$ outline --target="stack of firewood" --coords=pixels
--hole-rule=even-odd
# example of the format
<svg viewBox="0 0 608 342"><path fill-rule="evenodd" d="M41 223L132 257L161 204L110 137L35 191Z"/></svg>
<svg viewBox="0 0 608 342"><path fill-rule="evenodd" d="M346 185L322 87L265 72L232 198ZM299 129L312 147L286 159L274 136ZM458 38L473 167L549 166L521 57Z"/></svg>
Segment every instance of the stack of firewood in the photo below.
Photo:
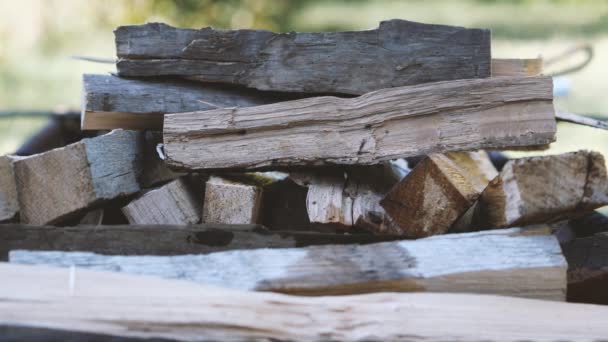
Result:
<svg viewBox="0 0 608 342"><path fill-rule="evenodd" d="M0 157L0 222L0 257L17 264L46 264L121 271L188 280L238 289L312 295L350 294L389 291L454 292L607 303L607 294L592 290L608 284L608 220L592 210L608 204L608 182L604 156L590 151L498 161L487 150L543 149L555 140L556 126L551 77L541 76L541 59L491 59L489 31L391 20L372 30L356 32L279 34L258 30L177 29L160 23L116 28L117 75L83 75L82 129L100 132L98 136L30 156Z"/></svg>

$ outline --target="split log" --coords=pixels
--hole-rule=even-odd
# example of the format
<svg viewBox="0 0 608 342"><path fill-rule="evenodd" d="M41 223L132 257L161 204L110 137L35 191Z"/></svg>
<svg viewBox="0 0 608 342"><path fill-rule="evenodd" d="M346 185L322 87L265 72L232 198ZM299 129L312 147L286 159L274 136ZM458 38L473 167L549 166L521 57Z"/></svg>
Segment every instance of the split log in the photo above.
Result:
<svg viewBox="0 0 608 342"><path fill-rule="evenodd" d="M261 208L262 194L261 188L255 185L241 183L218 177L213 176L205 183L205 194L203 204L202 222L210 224L249 224L258 223Z"/></svg>
<svg viewBox="0 0 608 342"><path fill-rule="evenodd" d="M417 164L415 168L402 180L390 190L379 203L393 219L397 226L396 232L402 235L412 237L423 237L446 233L450 227L471 208L489 182L492 171L496 172L484 152L478 153L455 152L446 154L432 154Z"/></svg>
<svg viewBox="0 0 608 342"><path fill-rule="evenodd" d="M0 261L7 261L9 251L18 249L37 250L76 251L87 251L109 255L161 255L204 254L221 251L263 248L282 248L301 247L317 245L364 244L395 240L395 237L364 234L337 234L280 230L272 231L260 225L193 225L187 226L153 225L81 226L69 227L37 226L14 224L0 225Z"/></svg>
<svg viewBox="0 0 608 342"><path fill-rule="evenodd" d="M537 58L535 59L492 59L491 64L492 77L517 76L536 76L541 74L543 66L542 58Z"/></svg>
<svg viewBox="0 0 608 342"><path fill-rule="evenodd" d="M564 300L566 287L566 264L557 241L547 228L542 231L529 232L516 229L506 229L476 233L454 234L409 241L397 241L366 245L321 246L291 249L263 249L212 253L208 255L163 256L106 256L82 252L47 252L14 250L9 253L9 261L16 263L29 264L72 265L100 270L119 270L125 272L183 279L238 289L313 295L328 295L394 291L462 292L509 295L523 297Z"/></svg>
<svg viewBox="0 0 608 342"><path fill-rule="evenodd" d="M247 108L221 109L211 111L166 115L163 134L167 162L175 167L190 169L219 169L223 168L244 169L330 164L373 164L390 159L445 151L544 145L555 139L555 119L552 101L552 81L549 77L501 78L462 80L379 90L354 99L320 97Z"/></svg>
<svg viewBox="0 0 608 342"><path fill-rule="evenodd" d="M162 224L185 225L198 223L201 219L202 188L198 189L201 195L198 196L195 189L191 189L186 178L180 178L158 188L147 192L132 201L121 210L131 224Z"/></svg>
<svg viewBox="0 0 608 342"><path fill-rule="evenodd" d="M144 80L122 78L109 75L102 75L84 74L83 79L82 130L89 130L122 128L124 129L143 129L162 130L163 114L206 110L218 108L235 107L246 107L276 102L293 98L292 96L236 88L183 80L153 78Z"/></svg>
<svg viewBox="0 0 608 342"><path fill-rule="evenodd" d="M605 232L596 234L592 236L577 238L562 245L563 252L568 261L568 301L602 304L608 304L608 293L606 290L608 287L608 233Z"/></svg>
<svg viewBox="0 0 608 342"><path fill-rule="evenodd" d="M111 199L135 193L140 190L137 180L140 170L141 136L135 132L117 130L105 135L88 139L60 148L18 160L13 163L16 179L19 201L21 222L33 224L54 224L85 209Z"/></svg>
<svg viewBox="0 0 608 342"><path fill-rule="evenodd" d="M556 221L578 216L608 203L608 182L604 158L598 152L579 151L557 155L517 159L508 161L499 175L492 181L481 195L475 211L473 221L475 226L481 228L504 227Z"/></svg>
<svg viewBox="0 0 608 342"><path fill-rule="evenodd" d="M19 211L19 205L13 167L13 162L20 157L6 155L4 156L0 156L0 222L12 220L16 217Z"/></svg>
<svg viewBox="0 0 608 342"><path fill-rule="evenodd" d="M3 280L0 293L0 334L15 340L109 340L139 338L148 340L213 341L470 341L546 341L569 340L599 341L608 336L608 327L605 323L608 307L483 295L438 293L384 293L352 296L312 298L270 293L255 293L231 290L179 281L76 269L73 289L68 288L69 271L47 267L0 264L0 275Z"/></svg>
<svg viewBox="0 0 608 342"><path fill-rule="evenodd" d="M180 29L157 23L118 27L115 31L118 73L122 76L152 76L169 75L186 77L200 81L237 84L262 90L315 93L340 93L357 95L384 88L447 80L481 78L490 77L490 31L486 30L416 23L402 20L381 21L378 29L355 32L287 33L278 34L260 30L218 30L208 27L200 30Z"/></svg>

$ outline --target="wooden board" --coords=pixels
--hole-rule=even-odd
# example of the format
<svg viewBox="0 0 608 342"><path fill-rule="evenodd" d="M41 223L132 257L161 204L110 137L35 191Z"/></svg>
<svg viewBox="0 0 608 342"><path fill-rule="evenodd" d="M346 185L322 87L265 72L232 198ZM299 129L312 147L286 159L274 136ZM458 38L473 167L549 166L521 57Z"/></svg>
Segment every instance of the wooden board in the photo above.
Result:
<svg viewBox="0 0 608 342"><path fill-rule="evenodd" d="M536 58L534 59L492 59L491 64L492 77L517 76L536 76L541 74L543 66L542 58Z"/></svg>
<svg viewBox="0 0 608 342"><path fill-rule="evenodd" d="M202 213L202 222L210 224L253 224L259 221L263 193L261 187L254 185L241 183L212 175L205 185L205 192Z"/></svg>
<svg viewBox="0 0 608 342"><path fill-rule="evenodd" d="M6 155L4 156L0 156L0 222L12 220L16 217L19 211L19 205L13 167L13 161L20 157Z"/></svg>
<svg viewBox="0 0 608 342"><path fill-rule="evenodd" d="M478 80L462 80L379 90L354 99L346 99L331 97L318 97L247 108L220 109L211 111L166 115L163 136L168 163L174 167L190 169L213 169L230 168L247 169L330 164L372 164L396 158L447 151L544 145L555 139L555 120L552 102L552 81L549 77L501 78Z"/></svg>
<svg viewBox="0 0 608 342"><path fill-rule="evenodd" d="M140 171L140 159L142 140L137 132L116 130L105 135L80 141L70 145L15 161L14 165L20 209L20 219L22 223L39 224L50 224L57 223L87 208L115 198L135 193L141 189L137 181Z"/></svg>
<svg viewBox="0 0 608 342"><path fill-rule="evenodd" d="M293 95L277 94L224 86L205 84L185 80L149 78L144 80L124 78L108 75L84 74L83 79L82 119L81 124L83 130L111 129L119 128L139 130L143 129L162 130L163 113L171 113L186 112L231 107L246 107L276 102L293 98Z"/></svg>
<svg viewBox="0 0 608 342"><path fill-rule="evenodd" d="M608 181L604 157L597 152L579 151L556 155L516 159L507 162L498 177L493 180L481 195L474 214L473 223L478 228L504 227L557 221L581 215L596 208L608 204Z"/></svg>
<svg viewBox="0 0 608 342"><path fill-rule="evenodd" d="M115 30L118 73L123 76L152 76L169 75L186 77L206 82L216 82L236 84L258 89L291 92L360 94L384 88L438 81L490 77L490 30L424 24L400 20L381 21L378 29L355 32L294 33L275 33L259 30L218 30L208 27L200 30L180 29L157 23L119 27Z"/></svg>
<svg viewBox="0 0 608 342"><path fill-rule="evenodd" d="M144 193L139 197L130 202L127 206L123 207L122 211L131 224L154 224L185 225L199 223L201 219L202 197L202 188L199 189L193 188L186 178L182 177L160 187Z"/></svg>
<svg viewBox="0 0 608 342"><path fill-rule="evenodd" d="M100 270L119 270L123 272L183 279L237 289L267 291L313 295L327 295L393 291L459 292L497 294L557 300L565 300L567 264L561 253L559 245L547 228L540 232L529 232L513 229L446 235L410 241L397 241L366 245L323 246L289 249L263 249L212 253L207 255L161 256L107 256L83 252L34 251L14 250L9 253L9 260L14 263L85 267Z"/></svg>
<svg viewBox="0 0 608 342"><path fill-rule="evenodd" d="M381 199L380 204L390 216L398 227L396 234L412 237L425 237L438 234L444 234L475 202L483 190L484 186L475 175L464 167L459 167L464 161L457 162L442 154L431 154L416 165L408 175L398 183ZM455 160L459 157L454 155Z"/></svg>
<svg viewBox="0 0 608 342"><path fill-rule="evenodd" d="M276 230L272 231L260 225L196 225L182 226L160 225L119 225L63 227L5 224L0 226L0 261L7 261L9 251L17 249L59 251L87 251L110 255L161 255L204 254L221 251L263 248L287 248L334 244L364 244L395 240L395 237L368 235L370 234L338 234Z"/></svg>
<svg viewBox="0 0 608 342"><path fill-rule="evenodd" d="M69 286L70 272L66 269L0 264L0 272L3 282L0 292L0 324L4 336L15 336L15 340L29 340L33 334L40 339L79 340L104 335L105 339L122 337L190 341L456 341L598 341L608 336L608 327L605 323L608 307L486 295L443 293L382 293L363 295L313 298L271 293L256 293L231 290L179 281L77 269L73 276L73 288Z"/></svg>

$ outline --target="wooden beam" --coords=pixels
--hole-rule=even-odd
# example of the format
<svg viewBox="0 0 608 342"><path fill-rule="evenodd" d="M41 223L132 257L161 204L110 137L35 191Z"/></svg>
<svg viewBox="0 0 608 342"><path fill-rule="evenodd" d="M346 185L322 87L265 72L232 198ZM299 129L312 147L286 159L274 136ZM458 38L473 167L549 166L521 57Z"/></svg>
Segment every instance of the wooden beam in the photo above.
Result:
<svg viewBox="0 0 608 342"><path fill-rule="evenodd" d="M260 214L262 199L262 189L255 185L242 183L215 176L213 176L205 183L205 194L203 204L202 222L210 224L251 224L258 223Z"/></svg>
<svg viewBox="0 0 608 342"><path fill-rule="evenodd" d="M566 264L557 241L548 228L540 232L528 232L517 229L511 229L461 234L451 234L425 239L388 242L366 245L321 246L291 249L264 249L223 252L206 255L191 255L166 257L152 256L106 256L83 252L49 252L14 250L9 253L9 260L14 263L85 267L100 270L114 270L188 280L239 289L314 295L327 295L393 291L459 292L497 294L557 300L564 300L566 287Z"/></svg>
<svg viewBox="0 0 608 342"><path fill-rule="evenodd" d="M218 108L235 107L246 107L276 102L293 98L293 95L278 94L217 85L205 84L185 80L149 78L145 80L124 78L108 75L84 74L83 79L82 119L81 124L83 130L113 129L119 128L139 130L143 129L162 130L163 114L206 110Z"/></svg>
<svg viewBox="0 0 608 342"><path fill-rule="evenodd" d="M536 58L534 59L492 59L491 64L492 77L519 76L537 76L542 73L543 65L542 58Z"/></svg>
<svg viewBox="0 0 608 342"><path fill-rule="evenodd" d="M131 224L154 224L185 225L199 223L201 219L202 201L202 188L196 189L191 187L186 178L182 177L158 188L146 192L132 201L121 210Z"/></svg>
<svg viewBox="0 0 608 342"><path fill-rule="evenodd" d="M557 221L581 215L596 208L608 204L608 182L604 157L597 152L579 151L557 155L516 159L508 161L499 175L489 185L481 195L473 219L473 224L479 228L505 227Z"/></svg>
<svg viewBox="0 0 608 342"><path fill-rule="evenodd" d="M605 322L608 311L606 306L565 303L486 295L442 293L392 293L314 298L270 293L256 293L231 290L179 281L76 269L73 289L69 289L68 270L47 267L0 264L0 275L4 282L0 289L0 328L4 336L12 336L16 340L97 340L132 338L190 341L198 340L219 341L359 341L363 340L390 341L473 341L513 341L600 340L608 335L608 327Z"/></svg>
<svg viewBox="0 0 608 342"><path fill-rule="evenodd" d="M20 157L14 156L6 155L4 156L0 156L0 222L4 222L15 219L19 212L19 205L13 167L13 162Z"/></svg>
<svg viewBox="0 0 608 342"><path fill-rule="evenodd" d="M135 193L140 190L137 180L140 170L141 137L137 132L117 130L102 136L83 140L67 146L18 160L13 163L19 200L21 222L33 224L50 224L57 223L85 209L111 199Z"/></svg>
<svg viewBox="0 0 608 342"><path fill-rule="evenodd" d="M216 30L210 27L199 30L178 29L159 23L118 27L115 31L117 55L117 71L122 76L150 76L169 75L186 77L206 82L216 82L236 84L263 90L315 93L341 93L357 95L384 88L447 80L490 77L490 30L424 24L400 20L381 21L378 29L355 32L287 33L278 34L259 30Z"/></svg>
<svg viewBox="0 0 608 342"><path fill-rule="evenodd" d="M373 164L391 159L443 151L542 145L552 142L555 137L555 120L552 102L552 80L547 77L506 78L462 80L407 87L384 89L351 99L319 97L248 108L221 109L203 112L166 115L163 136L168 163L174 167L190 169L215 169L230 168L247 169L329 164Z"/></svg>
<svg viewBox="0 0 608 342"><path fill-rule="evenodd" d="M484 160L482 154L470 152L454 152L446 154L432 154L417 164L411 172L388 192L379 203L392 218L397 226L395 233L411 237L425 237L433 235L446 233L450 227L470 209L489 182L488 175L492 170L496 173L486 154Z"/></svg>
<svg viewBox="0 0 608 342"><path fill-rule="evenodd" d="M221 251L261 248L285 248L335 244L364 244L395 240L395 237L381 236L365 234L338 234L290 231L286 230L270 230L260 225L195 225L183 226L161 225L116 225L63 227L5 224L0 226L0 261L7 261L9 251L17 249L59 251L87 251L109 255L161 255L204 254Z"/></svg>

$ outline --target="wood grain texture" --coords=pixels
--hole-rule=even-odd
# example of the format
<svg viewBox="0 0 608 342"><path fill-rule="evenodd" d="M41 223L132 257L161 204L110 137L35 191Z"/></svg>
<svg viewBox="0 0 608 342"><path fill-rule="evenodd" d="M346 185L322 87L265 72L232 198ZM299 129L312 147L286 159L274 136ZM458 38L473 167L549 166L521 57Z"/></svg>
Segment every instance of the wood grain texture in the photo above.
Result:
<svg viewBox="0 0 608 342"><path fill-rule="evenodd" d="M85 267L100 270L119 270L123 272L183 279L231 288L313 295L347 294L386 291L408 292L413 291L485 293L557 300L564 300L566 287L566 264L556 239L546 231L529 233L515 228L477 233L453 234L417 240L388 242L366 245L323 246L289 249L263 249L212 253L207 255L191 255L166 257L150 256L103 256L94 253L14 250L9 253L9 260L14 263Z"/></svg>
<svg viewBox="0 0 608 342"><path fill-rule="evenodd" d="M262 189L256 185L244 184L219 177L213 176L205 183L205 192L202 216L203 223L214 224L251 224L258 223L260 215L262 199Z"/></svg>
<svg viewBox="0 0 608 342"><path fill-rule="evenodd" d="M156 189L150 190L132 201L126 206L122 208L122 212L127 218L131 224L156 224L185 225L199 223L201 219L202 201L202 189L192 189L186 178L179 178L168 183Z"/></svg>
<svg viewBox="0 0 608 342"><path fill-rule="evenodd" d="M6 155L4 156L0 156L0 222L8 221L14 219L17 215L19 211L19 205L13 166L13 161L20 157Z"/></svg>
<svg viewBox="0 0 608 342"><path fill-rule="evenodd" d="M208 27L200 30L178 29L159 23L119 27L115 30L118 73L123 76L150 76L169 75L186 77L206 82L217 82L237 84L262 90L314 93L340 93L360 95L377 89L439 81L490 77L490 30L424 24L400 20L381 21L378 29L355 32L289 33L278 34L260 30L218 30Z"/></svg>
<svg viewBox="0 0 608 342"><path fill-rule="evenodd" d="M109 255L165 255L204 254L221 251L261 248L281 248L302 247L315 245L364 244L395 240L395 237L381 236L365 234L339 234L277 230L272 231L260 225L190 225L186 226L158 225L118 225L61 227L12 224L2 224L0 228L0 261L8 261L8 251L19 249L58 251L86 251Z"/></svg>
<svg viewBox="0 0 608 342"><path fill-rule="evenodd" d="M543 67L543 62L542 58L537 58L533 59L492 59L491 64L492 77L519 76L536 76L541 74Z"/></svg>
<svg viewBox="0 0 608 342"><path fill-rule="evenodd" d="M603 232L591 236L574 239L561 245L564 254L568 261L569 266L568 271L568 301L602 304L608 304L608 293L605 291L608 286L608 232Z"/></svg>
<svg viewBox="0 0 608 342"><path fill-rule="evenodd" d="M0 325L4 336L16 336L18 341L37 333L44 340L54 339L65 340L66 335L76 340L91 339L96 333L115 340L119 337L189 341L474 341L545 341L570 340L599 341L608 335L605 319L608 309L604 306L482 295L443 293L382 293L363 295L314 298L271 293L257 293L231 290L180 281L76 269L73 295L68 288L69 270L45 267L0 264L3 285L0 289Z"/></svg>
<svg viewBox="0 0 608 342"><path fill-rule="evenodd" d="M137 132L117 130L102 136L83 140L73 144L19 160L13 163L16 178L20 209L20 219L22 223L39 224L54 224L87 208L115 198L135 193L141 189L137 181L140 171L141 137Z"/></svg>
<svg viewBox="0 0 608 342"><path fill-rule="evenodd" d="M423 237L446 233L451 226L473 205L487 184L483 185L483 171L476 168L471 154L463 155L452 153L452 158L442 154L432 154L417 164L411 172L388 192L379 203L392 218L397 226L396 233L411 237Z"/></svg>
<svg viewBox="0 0 608 342"><path fill-rule="evenodd" d="M293 98L294 95L255 91L246 89L175 79L147 78L146 80L123 78L109 75L84 74L83 79L83 93L81 126L83 130L112 129L118 128L139 130L143 129L162 130L163 114L206 110L218 108L235 107L246 107L276 102Z"/></svg>
<svg viewBox="0 0 608 342"><path fill-rule="evenodd" d="M488 186L482 194L476 208L473 220L474 225L481 228L502 227L548 222L553 222L578 216L608 203L608 182L604 157L597 152L579 151L555 155L511 160L506 163L501 172Z"/></svg>
<svg viewBox="0 0 608 342"><path fill-rule="evenodd" d="M491 79L454 81L379 90L353 99L330 97L318 97L247 108L220 109L211 111L166 115L163 134L167 162L174 167L190 169L213 169L230 168L247 169L330 164L372 164L397 158L445 151L544 145L555 139L555 120L552 102L552 78L542 77L510 78L501 77Z"/></svg>

